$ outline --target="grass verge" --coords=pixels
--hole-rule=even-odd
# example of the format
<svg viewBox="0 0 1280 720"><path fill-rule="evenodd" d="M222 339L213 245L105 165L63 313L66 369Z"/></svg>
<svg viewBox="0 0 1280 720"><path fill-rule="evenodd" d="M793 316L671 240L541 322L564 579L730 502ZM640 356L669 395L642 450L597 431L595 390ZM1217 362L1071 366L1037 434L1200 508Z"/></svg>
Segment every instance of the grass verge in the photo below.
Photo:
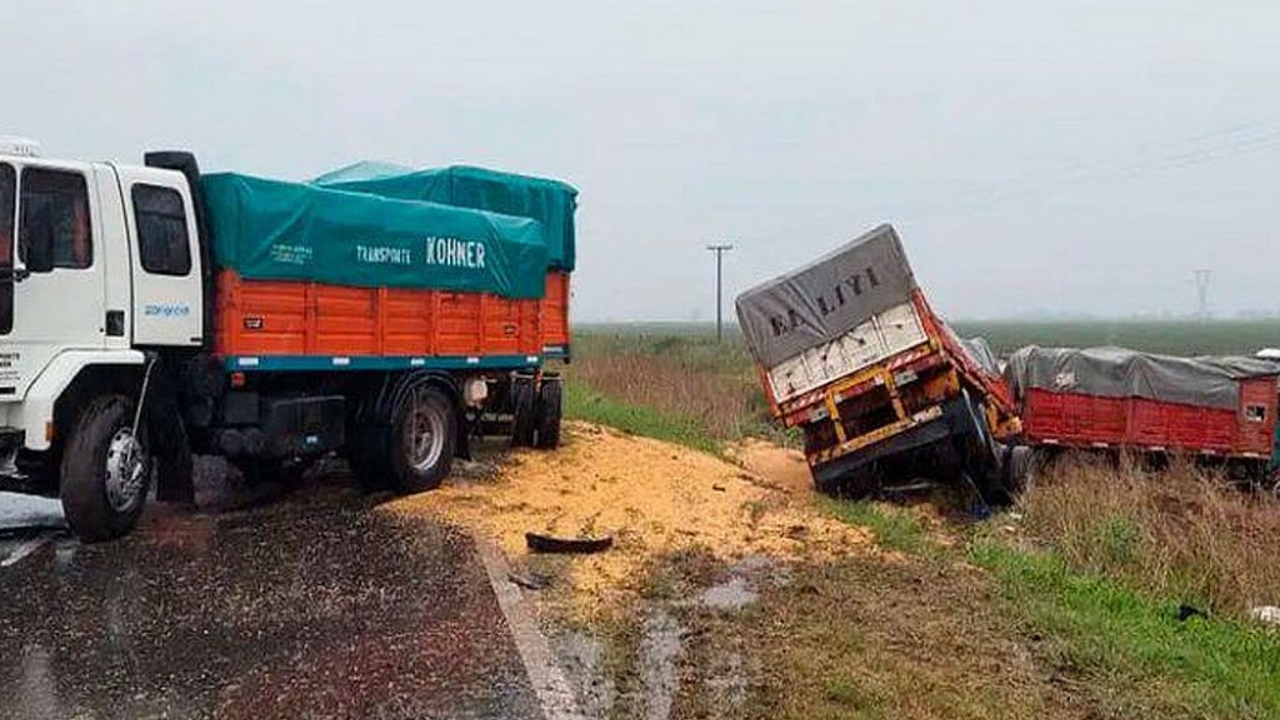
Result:
<svg viewBox="0 0 1280 720"><path fill-rule="evenodd" d="M850 501L824 497L818 499L820 506L831 515L847 523L868 529L873 533L876 543L881 547L914 555L931 556L939 550L937 543L929 536L919 517L909 508L899 507L871 501Z"/></svg>
<svg viewBox="0 0 1280 720"><path fill-rule="evenodd" d="M1274 633L1230 621L1196 616L1179 621L1177 601L1153 598L1113 580L1072 569L1063 559L1051 553L1034 553L989 540L979 540L968 554L973 563L993 571L999 598L1027 636L1038 640L1037 655L1057 680L1088 696L1098 717L1280 718L1280 639Z"/></svg>
<svg viewBox="0 0 1280 720"><path fill-rule="evenodd" d="M723 446L694 420L645 406L631 404L617 400L580 382L565 383L565 413L566 417L607 425L626 432L676 443L706 452L720 454Z"/></svg>
<svg viewBox="0 0 1280 720"><path fill-rule="evenodd" d="M648 409L696 426L702 435L730 442L747 436L762 437L784 444L793 444L798 440L772 422L754 367L739 338L718 342L714 337L654 336L643 334L606 334L580 333L574 337L575 360L566 370L570 384L583 385L612 400L631 406Z"/></svg>

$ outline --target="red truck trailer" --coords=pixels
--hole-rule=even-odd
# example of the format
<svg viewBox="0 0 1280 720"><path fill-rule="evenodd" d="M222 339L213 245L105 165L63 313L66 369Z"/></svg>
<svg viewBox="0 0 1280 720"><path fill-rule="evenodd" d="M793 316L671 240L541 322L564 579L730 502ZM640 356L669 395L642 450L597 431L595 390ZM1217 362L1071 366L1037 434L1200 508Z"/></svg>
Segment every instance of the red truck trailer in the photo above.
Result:
<svg viewBox="0 0 1280 720"><path fill-rule="evenodd" d="M896 232L886 224L799 269L748 290L737 298L738 317L772 412L787 427L799 427L805 436L805 454L817 487L825 491L858 494L924 474L944 478L968 475L989 499L1004 495L1007 450L997 442L1018 432L1019 427L1010 396L988 351L964 344L933 311L917 285Z"/></svg>
<svg viewBox="0 0 1280 720"><path fill-rule="evenodd" d="M1010 357L1004 373L1015 395L1022 422L1024 441L1034 446L1052 448L1126 449L1147 453L1182 453L1225 461L1257 481L1263 479L1273 454L1277 412L1277 379L1280 369L1275 363L1245 357L1187 358L1158 355L1111 347L1084 349L1030 347L1018 351Z"/></svg>

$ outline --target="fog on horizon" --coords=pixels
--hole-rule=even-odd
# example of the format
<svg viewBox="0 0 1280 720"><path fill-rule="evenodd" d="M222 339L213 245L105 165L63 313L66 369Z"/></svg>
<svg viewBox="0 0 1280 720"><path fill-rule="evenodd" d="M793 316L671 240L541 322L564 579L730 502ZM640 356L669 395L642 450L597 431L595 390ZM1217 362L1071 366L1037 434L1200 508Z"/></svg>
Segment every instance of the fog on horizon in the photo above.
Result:
<svg viewBox="0 0 1280 720"><path fill-rule="evenodd" d="M301 179L364 158L423 166L462 162L562 178L581 190L575 321L714 319L712 241L735 244L725 260L726 296L794 267L883 221L895 224L934 307L949 317L1188 315L1197 309L1193 269L1213 269L1208 305L1216 317L1280 310L1277 292L1280 162L1280 8L1271 3L1132 0L795 2L745 0L521 3L326 2L106 3L83 0L11 0L6 5L9 51L0 76L9 93L0 132L36 138L49 156L137 161L145 149L180 147L196 150L205 168Z"/></svg>

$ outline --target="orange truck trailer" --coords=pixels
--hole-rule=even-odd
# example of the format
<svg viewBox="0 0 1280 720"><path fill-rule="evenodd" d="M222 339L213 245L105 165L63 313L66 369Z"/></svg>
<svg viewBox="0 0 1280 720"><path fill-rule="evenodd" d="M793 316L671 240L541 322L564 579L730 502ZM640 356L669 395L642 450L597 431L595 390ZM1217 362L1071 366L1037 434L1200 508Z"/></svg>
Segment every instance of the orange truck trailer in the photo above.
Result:
<svg viewBox="0 0 1280 720"><path fill-rule="evenodd" d="M985 345L963 343L932 310L914 278L897 233L885 224L809 264L744 292L736 300L737 315L774 417L804 433L805 455L817 487L827 492L862 495L921 476L937 480L967 478L988 501L1002 499L1022 474L1027 453L1002 444L1021 429L1009 394Z"/></svg>

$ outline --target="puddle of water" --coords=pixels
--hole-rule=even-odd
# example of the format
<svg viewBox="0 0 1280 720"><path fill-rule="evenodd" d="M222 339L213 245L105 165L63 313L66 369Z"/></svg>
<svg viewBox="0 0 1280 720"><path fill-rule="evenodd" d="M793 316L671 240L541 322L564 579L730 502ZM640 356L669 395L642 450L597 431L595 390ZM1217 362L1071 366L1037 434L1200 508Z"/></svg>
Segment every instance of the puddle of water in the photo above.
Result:
<svg viewBox="0 0 1280 720"><path fill-rule="evenodd" d="M591 636L579 631L568 631L555 636L552 642L560 663L566 671L564 675L571 685L583 714L590 718L608 718L617 700L617 688L606 666L605 649L603 643Z"/></svg>
<svg viewBox="0 0 1280 720"><path fill-rule="evenodd" d="M756 601L759 594L752 590L745 579L739 576L735 576L724 582L706 589L700 596L700 603L706 607L723 610L737 610Z"/></svg>
<svg viewBox="0 0 1280 720"><path fill-rule="evenodd" d="M676 661L682 650L681 629L673 617L661 609L654 609L645 618L642 625L643 636L640 642L638 672L642 689L642 703L646 720L667 720L671 714L679 683Z"/></svg>

